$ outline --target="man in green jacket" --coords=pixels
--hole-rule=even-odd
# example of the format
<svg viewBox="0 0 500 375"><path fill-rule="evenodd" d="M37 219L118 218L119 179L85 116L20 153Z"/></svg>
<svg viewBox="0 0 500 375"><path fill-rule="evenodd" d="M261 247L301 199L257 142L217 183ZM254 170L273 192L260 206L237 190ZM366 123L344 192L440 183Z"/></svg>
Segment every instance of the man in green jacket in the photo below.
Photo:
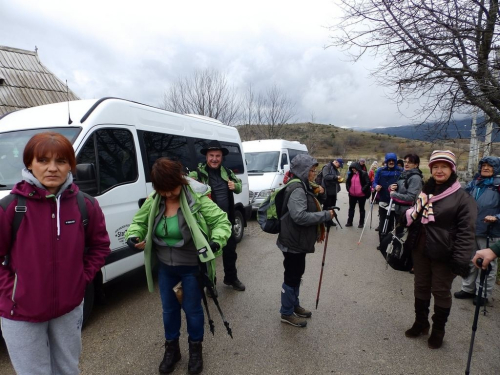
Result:
<svg viewBox="0 0 500 375"><path fill-rule="evenodd" d="M233 193L238 194L242 192L242 182L231 170L222 166L223 157L229 153L228 149L222 147L218 140L211 140L207 147L201 150L201 154L206 156L206 164L199 164L197 170L190 173L189 176L211 187L211 198L223 211L227 213L229 220L233 226L235 225L234 198ZM236 265L237 256L236 251L236 241L233 230L231 236L228 240L227 244L223 249L224 284L231 286L238 291L245 291L245 285L238 279Z"/></svg>

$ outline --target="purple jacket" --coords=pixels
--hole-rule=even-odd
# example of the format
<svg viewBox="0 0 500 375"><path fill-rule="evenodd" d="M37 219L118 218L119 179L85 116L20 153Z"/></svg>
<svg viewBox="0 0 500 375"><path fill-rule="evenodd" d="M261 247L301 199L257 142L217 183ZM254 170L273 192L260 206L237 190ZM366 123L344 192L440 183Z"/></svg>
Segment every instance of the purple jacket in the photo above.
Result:
<svg viewBox="0 0 500 375"><path fill-rule="evenodd" d="M17 200L13 201L5 210L0 209L0 316L14 320L34 322L43 322L63 315L71 311L82 302L87 284L91 282L96 274L104 264L106 256L110 253L110 243L106 228L104 216L97 201L85 200L90 224L84 229L76 197L79 188L73 183L59 196L59 210L55 197L45 190L24 182L17 183L12 192L26 197L27 212L25 213L14 242L12 242L12 224ZM10 257L8 266L1 265L6 255Z"/></svg>

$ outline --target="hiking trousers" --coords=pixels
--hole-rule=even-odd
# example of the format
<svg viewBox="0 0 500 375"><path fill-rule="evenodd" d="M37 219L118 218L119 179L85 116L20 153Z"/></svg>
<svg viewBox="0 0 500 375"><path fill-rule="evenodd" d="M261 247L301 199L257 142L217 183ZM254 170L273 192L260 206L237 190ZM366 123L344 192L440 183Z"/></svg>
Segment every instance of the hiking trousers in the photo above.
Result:
<svg viewBox="0 0 500 375"><path fill-rule="evenodd" d="M16 321L1 317L0 321L3 336L7 346L11 362L17 375L79 375L78 363L82 348L81 337L81 330L83 318L83 302L70 312L62 316L45 322L35 323L23 321Z"/></svg>

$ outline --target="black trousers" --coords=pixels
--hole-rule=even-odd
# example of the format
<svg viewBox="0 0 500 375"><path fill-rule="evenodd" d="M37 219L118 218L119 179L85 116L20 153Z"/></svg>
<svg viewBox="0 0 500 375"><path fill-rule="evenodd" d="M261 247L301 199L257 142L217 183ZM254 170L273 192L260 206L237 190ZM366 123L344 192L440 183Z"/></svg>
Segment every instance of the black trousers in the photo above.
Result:
<svg viewBox="0 0 500 375"><path fill-rule="evenodd" d="M299 287L303 275L305 271L305 261L306 253L293 253L283 252L284 258L283 264L284 266L284 283L291 287Z"/></svg>
<svg viewBox="0 0 500 375"><path fill-rule="evenodd" d="M360 217L359 220L359 224L362 225L364 224L365 216L365 203L367 198L365 196L361 197L357 197L349 195L349 204L348 219L348 223L352 224L355 212L355 208L357 203L359 206Z"/></svg>
<svg viewBox="0 0 500 375"><path fill-rule="evenodd" d="M325 210L330 207L336 206L337 197L336 193L335 195L327 195L325 201L323 205L323 210Z"/></svg>
<svg viewBox="0 0 500 375"><path fill-rule="evenodd" d="M223 255L222 253L224 272L224 282L230 283L234 282L237 278L237 274L236 263L237 259L236 246L236 242L233 232L228 240L226 245L223 249Z"/></svg>

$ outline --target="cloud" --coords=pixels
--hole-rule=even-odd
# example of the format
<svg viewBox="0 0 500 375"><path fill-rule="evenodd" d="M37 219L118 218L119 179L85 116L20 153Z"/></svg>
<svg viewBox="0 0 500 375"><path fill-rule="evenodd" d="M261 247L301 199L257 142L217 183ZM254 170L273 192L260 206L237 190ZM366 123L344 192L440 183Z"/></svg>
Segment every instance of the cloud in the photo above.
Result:
<svg viewBox="0 0 500 375"><path fill-rule="evenodd" d="M325 28L338 13L331 0L318 0L293 6L285 0L270 1L258 0L246 4L227 0L175 2L145 0L126 7L123 2L87 0L75 7L75 3L60 0L44 2L29 0L16 1L0 0L2 19L0 26L0 45L31 50L37 45L42 63L61 79L68 80L71 89L82 98L97 98L107 96L121 97L155 106L159 105L167 88L180 77L192 75L196 69L214 68L225 72L231 84L243 93L249 83L256 91L263 90L275 83L290 96L296 104L298 121L310 121L312 115L316 122L352 127L369 127L399 125L409 123L398 114L396 105L385 97L385 90L374 84L367 71L371 62L352 65L340 51L323 47L328 43L329 31Z"/></svg>

